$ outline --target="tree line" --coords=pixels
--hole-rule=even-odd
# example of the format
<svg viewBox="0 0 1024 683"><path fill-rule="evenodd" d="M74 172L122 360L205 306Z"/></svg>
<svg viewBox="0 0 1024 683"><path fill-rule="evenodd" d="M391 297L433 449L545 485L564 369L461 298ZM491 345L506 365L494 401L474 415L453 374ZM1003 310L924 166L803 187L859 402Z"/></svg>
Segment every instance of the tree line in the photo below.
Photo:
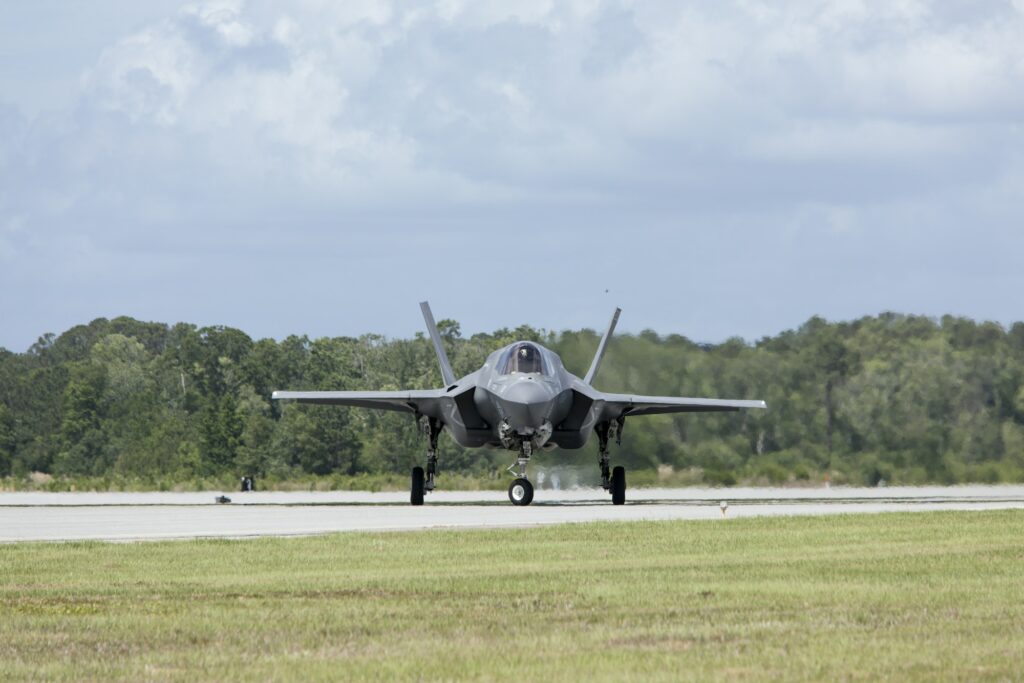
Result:
<svg viewBox="0 0 1024 683"><path fill-rule="evenodd" d="M659 471L668 481L719 484L830 480L858 484L1024 481L1024 322L1009 327L952 316L935 318L887 313L847 322L828 322L816 316L796 329L750 343L736 337L719 344L700 344L682 336L648 332L614 337L596 384L600 389L641 394L766 399L769 410L734 413L651 416L627 419L621 444L612 457L633 470ZM439 387L441 381L430 343L420 333L414 339L390 339L377 335L312 339L305 336L254 340L238 328L145 322L124 317L95 320L57 335L46 334L24 354L0 349L0 476L20 478L37 471L60 477L120 476L145 481L245 475L283 479L302 476L401 473L422 460L425 446L411 416L389 412L271 402L273 389L380 390ZM536 340L559 353L569 371L583 375L600 337L594 330L550 332L526 326L464 337L457 322L445 319L439 326L457 376L476 370L492 350L518 339ZM496 450L465 450L443 435L440 454L442 471L489 477L512 461L511 454ZM579 451L554 451L536 456L539 467L561 464L591 467L596 481L596 449L591 445Z"/></svg>

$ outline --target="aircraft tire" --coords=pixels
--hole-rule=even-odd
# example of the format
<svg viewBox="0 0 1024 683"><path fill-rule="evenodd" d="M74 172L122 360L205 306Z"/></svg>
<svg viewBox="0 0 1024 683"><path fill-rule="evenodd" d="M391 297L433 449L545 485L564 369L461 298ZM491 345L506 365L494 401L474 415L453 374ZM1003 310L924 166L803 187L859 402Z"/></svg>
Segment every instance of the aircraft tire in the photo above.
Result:
<svg viewBox="0 0 1024 683"><path fill-rule="evenodd" d="M424 468L416 466L412 469L411 482L411 496L410 501L413 506L418 506L423 505L424 499Z"/></svg>
<svg viewBox="0 0 1024 683"><path fill-rule="evenodd" d="M508 491L509 498L513 505L520 506L528 505L532 502L534 494L534 489L531 483L526 478L516 478L510 485Z"/></svg>
<svg viewBox="0 0 1024 683"><path fill-rule="evenodd" d="M626 485L625 470L623 466L616 466L612 471L611 485L612 501L614 505L623 505L625 502Z"/></svg>

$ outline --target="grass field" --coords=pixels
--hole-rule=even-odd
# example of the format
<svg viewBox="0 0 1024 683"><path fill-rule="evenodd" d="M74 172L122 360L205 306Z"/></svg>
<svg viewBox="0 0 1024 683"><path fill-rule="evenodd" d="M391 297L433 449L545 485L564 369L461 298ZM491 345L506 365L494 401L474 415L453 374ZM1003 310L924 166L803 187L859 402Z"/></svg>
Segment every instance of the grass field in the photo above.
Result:
<svg viewBox="0 0 1024 683"><path fill-rule="evenodd" d="M751 519L722 521L568 525L531 529L333 535L308 538L120 544L24 544L0 546L0 679L260 680L451 679L504 680L935 680L1019 680L1024 677L1024 511L998 511Z"/></svg>

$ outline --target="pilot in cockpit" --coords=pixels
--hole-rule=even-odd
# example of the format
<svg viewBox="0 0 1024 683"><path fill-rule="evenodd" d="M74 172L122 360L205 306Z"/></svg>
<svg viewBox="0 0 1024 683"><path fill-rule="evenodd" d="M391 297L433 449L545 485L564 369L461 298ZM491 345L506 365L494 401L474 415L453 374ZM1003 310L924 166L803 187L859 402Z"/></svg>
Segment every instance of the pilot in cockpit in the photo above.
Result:
<svg viewBox="0 0 1024 683"><path fill-rule="evenodd" d="M502 374L524 373L534 373L545 374L544 362L540 350L532 343L520 343L509 348L502 357L499 363Z"/></svg>
<svg viewBox="0 0 1024 683"><path fill-rule="evenodd" d="M523 344L517 349L516 356L517 361L516 366L516 371L522 373L537 373L541 372L541 365L540 354L535 346L527 344Z"/></svg>

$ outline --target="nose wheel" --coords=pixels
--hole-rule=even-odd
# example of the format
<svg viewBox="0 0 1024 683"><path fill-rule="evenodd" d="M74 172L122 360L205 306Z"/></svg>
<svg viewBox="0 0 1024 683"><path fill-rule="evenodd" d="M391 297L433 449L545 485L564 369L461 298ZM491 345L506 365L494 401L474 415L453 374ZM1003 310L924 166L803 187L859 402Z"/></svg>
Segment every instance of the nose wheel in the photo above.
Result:
<svg viewBox="0 0 1024 683"><path fill-rule="evenodd" d="M508 491L509 498L513 505L522 506L528 505L532 502L534 494L534 490L530 481L524 478L516 478L510 485Z"/></svg>

